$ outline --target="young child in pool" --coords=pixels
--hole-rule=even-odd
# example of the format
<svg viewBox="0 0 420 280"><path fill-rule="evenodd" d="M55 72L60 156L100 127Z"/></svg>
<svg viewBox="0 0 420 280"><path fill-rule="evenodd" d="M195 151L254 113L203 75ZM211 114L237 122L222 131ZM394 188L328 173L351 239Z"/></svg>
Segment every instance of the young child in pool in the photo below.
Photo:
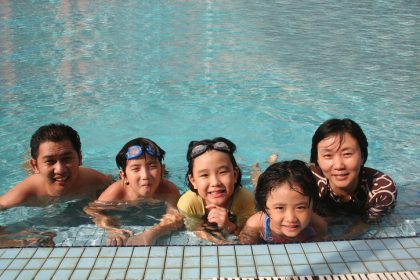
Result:
<svg viewBox="0 0 420 280"><path fill-rule="evenodd" d="M233 154L236 150L236 145L226 138L219 137L211 140L192 141L189 145L187 154L188 168L186 176L186 181L190 189L189 191L182 195L178 202L178 209L185 219L185 223L188 229L194 231L196 235L203 239L219 244L226 243L223 234L238 234L244 225L247 219L255 213L255 201L252 193L245 189L241 185L241 170L237 164ZM203 225L215 226L219 229L218 234L207 230L210 227L199 227Z"/></svg>
<svg viewBox="0 0 420 280"><path fill-rule="evenodd" d="M261 210L249 218L245 226L240 235L240 241L244 244L251 244L256 243L260 240L270 243L278 243L299 242L313 240L326 233L325 223L317 225L312 220L313 214L313 210L317 203L318 199L318 188L310 170L305 163L299 160L285 161L271 164L259 177L255 192L257 207Z"/></svg>
<svg viewBox="0 0 420 280"><path fill-rule="evenodd" d="M179 190L175 184L164 178L165 167L162 163L165 153L156 143L146 138L137 138L126 143L116 156L116 163L120 170L119 173L120 179L108 187L95 202L86 207L85 211L93 217L97 225L107 229L109 233L107 243L109 245L149 245L158 237L178 228L182 225L182 219L177 210L176 204L180 196ZM132 236L132 231L116 228L113 224L113 219L101 213L101 210L107 209L107 202L126 202L131 204L135 204L146 199L158 200L163 201L167 204L167 213L161 220L159 224L138 235Z"/></svg>

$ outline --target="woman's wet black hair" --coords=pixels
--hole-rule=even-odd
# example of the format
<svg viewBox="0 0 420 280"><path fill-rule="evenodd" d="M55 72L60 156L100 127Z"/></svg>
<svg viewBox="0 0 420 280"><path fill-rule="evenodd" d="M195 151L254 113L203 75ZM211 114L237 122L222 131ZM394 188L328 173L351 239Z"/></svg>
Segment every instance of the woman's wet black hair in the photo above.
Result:
<svg viewBox="0 0 420 280"><path fill-rule="evenodd" d="M188 177L193 174L193 166L195 158L199 156L199 155L195 157L191 157L191 153L194 148L200 145L204 145L208 147L205 151L215 150L213 146L216 142L221 142L225 143L228 147L230 151L224 151L219 149L215 149L218 151L226 153L229 157L231 161L234 168L237 168L238 172L238 177L235 184L235 189L241 187L241 180L242 174L240 169L233 154L236 150L236 145L228 139L221 137L217 137L213 139L206 139L198 141L191 141L189 144L187 153L186 158L188 162L188 170L185 177L185 183L192 191L196 192Z"/></svg>
<svg viewBox="0 0 420 280"><path fill-rule="evenodd" d="M297 160L293 160L291 161L283 161L272 164L259 176L255 192L255 197L258 210L261 211L266 212L267 208L266 203L268 194L279 187L281 185L286 183L289 187L305 196L308 196L312 205L312 209L316 209L319 201L319 191L314 177L308 166L303 161Z"/></svg>
<svg viewBox="0 0 420 280"><path fill-rule="evenodd" d="M52 123L40 127L35 131L31 138L30 143L30 148L31 156L35 161L39 154L39 147L41 143L49 141L54 142L58 142L62 141L67 140L71 142L72 146L79 156L79 161L81 158L81 143L80 138L78 132L71 127L67 125L60 123Z"/></svg>
<svg viewBox="0 0 420 280"><path fill-rule="evenodd" d="M127 163L126 154L128 150L129 147L137 145L142 147L143 150L146 150L147 146L150 146L152 151L157 154L158 154L158 158L161 164L164 158L165 152L162 148L159 147L156 143L149 139L140 137L131 140L125 144L116 156L115 160L117 165L119 169L123 170L125 172L126 167Z"/></svg>
<svg viewBox="0 0 420 280"><path fill-rule="evenodd" d="M351 119L329 119L319 126L312 138L312 144L311 151L310 162L318 166L318 143L324 139L332 135L340 135L340 144L342 141L345 133L349 133L352 137L356 139L360 148L363 159L363 164L365 163L368 157L368 142L366 137L363 131L359 125Z"/></svg>

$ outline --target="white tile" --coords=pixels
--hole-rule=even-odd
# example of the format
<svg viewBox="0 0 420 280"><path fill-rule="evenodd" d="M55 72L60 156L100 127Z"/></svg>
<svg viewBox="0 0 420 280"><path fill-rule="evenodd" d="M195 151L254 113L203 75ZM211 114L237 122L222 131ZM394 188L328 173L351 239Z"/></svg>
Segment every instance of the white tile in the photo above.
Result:
<svg viewBox="0 0 420 280"><path fill-rule="evenodd" d="M116 247L102 247L99 254L99 257L105 258L106 257L110 258L114 257L117 249Z"/></svg>
<svg viewBox="0 0 420 280"><path fill-rule="evenodd" d="M84 249L84 248L77 247L73 247L69 249L66 255L66 258L80 258L83 253Z"/></svg>
<svg viewBox="0 0 420 280"><path fill-rule="evenodd" d="M346 262L347 265L350 270L351 273L368 273L368 271L366 267L364 266L363 262Z"/></svg>
<svg viewBox="0 0 420 280"><path fill-rule="evenodd" d="M111 267L116 269L118 268L123 269L127 269L128 266L130 261L130 258L119 258L115 257L114 259Z"/></svg>
<svg viewBox="0 0 420 280"><path fill-rule="evenodd" d="M4 259L11 258L9 259L14 258L19 254L22 249L18 248L14 248L10 249L5 249L5 250L2 255L1 258Z"/></svg>
<svg viewBox="0 0 420 280"><path fill-rule="evenodd" d="M253 255L269 255L268 246L266 245L251 245L253 253Z"/></svg>
<svg viewBox="0 0 420 280"><path fill-rule="evenodd" d="M67 258L63 259L59 267L61 269L75 269L76 266L79 260L78 258Z"/></svg>
<svg viewBox="0 0 420 280"><path fill-rule="evenodd" d="M218 268L216 267L202 267L201 270L201 278L204 279L212 279L216 277L219 277Z"/></svg>
<svg viewBox="0 0 420 280"><path fill-rule="evenodd" d="M296 243L293 243L289 244L285 244L286 251L290 254L297 254L302 253L304 252L302 246L300 244Z"/></svg>
<svg viewBox="0 0 420 280"><path fill-rule="evenodd" d="M130 261L129 268L132 269L144 269L146 267L147 261L149 259L145 258L131 258Z"/></svg>
<svg viewBox="0 0 420 280"><path fill-rule="evenodd" d="M7 269L9 270L10 269L20 270L24 268L29 261L28 259L14 259L9 265Z"/></svg>
<svg viewBox="0 0 420 280"><path fill-rule="evenodd" d="M325 259L327 262L328 263L332 263L343 262L343 260L338 252L324 252L323 254Z"/></svg>
<svg viewBox="0 0 420 280"><path fill-rule="evenodd" d="M236 253L237 257L239 255L252 255L252 253L251 246L249 245L236 245L235 248Z"/></svg>
<svg viewBox="0 0 420 280"><path fill-rule="evenodd" d="M16 280L24 280L33 279L38 271L36 270L22 270L19 274ZM61 278L64 280L65 280L65 278Z"/></svg>
<svg viewBox="0 0 420 280"><path fill-rule="evenodd" d="M35 277L35 280L45 280L50 279L52 278L54 273L55 273L55 270L39 270Z"/></svg>
<svg viewBox="0 0 420 280"><path fill-rule="evenodd" d="M49 258L60 258L64 257L69 249L70 248L54 248L54 250L50 253Z"/></svg>
<svg viewBox="0 0 420 280"><path fill-rule="evenodd" d="M275 266L276 275L287 276L293 276L294 274L294 272L291 266L289 265L278 265L280 266Z"/></svg>
<svg viewBox="0 0 420 280"><path fill-rule="evenodd" d="M80 258L76 268L79 269L92 269L96 261L96 258Z"/></svg>
<svg viewBox="0 0 420 280"><path fill-rule="evenodd" d="M313 274L312 273L310 266L306 265L294 265L293 268L295 272L295 275L304 276Z"/></svg>
<svg viewBox="0 0 420 280"><path fill-rule="evenodd" d="M52 280L65 280L70 279L73 272L72 270L57 270L53 276Z"/></svg>
<svg viewBox="0 0 420 280"><path fill-rule="evenodd" d="M183 257L184 252L184 248L181 246L171 246L167 248L167 257Z"/></svg>
<svg viewBox="0 0 420 280"><path fill-rule="evenodd" d="M117 269L111 268L108 273L107 278L107 280L118 280L125 279L126 269Z"/></svg>
<svg viewBox="0 0 420 280"><path fill-rule="evenodd" d="M145 270L144 276L143 280L157 280L161 279L163 274L163 270L162 268L160 269L155 268L149 269L149 268Z"/></svg>
<svg viewBox="0 0 420 280"><path fill-rule="evenodd" d="M25 267L25 269L36 269L36 270L40 268L41 266L42 268L42 266L45 261L45 259L33 259L29 260L29 261ZM1 263L1 259L0 261Z"/></svg>
<svg viewBox="0 0 420 280"><path fill-rule="evenodd" d="M272 255L271 257L274 265L290 265L290 260L288 255Z"/></svg>
<svg viewBox="0 0 420 280"><path fill-rule="evenodd" d="M333 274L345 274L350 273L350 272L347 267L344 263L331 263L330 265L329 263L330 269L331 269Z"/></svg>
<svg viewBox="0 0 420 280"><path fill-rule="evenodd" d="M178 268L182 267L182 258L178 257L167 257L165 261L165 267L166 269L173 268Z"/></svg>
<svg viewBox="0 0 420 280"><path fill-rule="evenodd" d="M214 256L218 255L217 248L216 246L202 246L201 249L201 256Z"/></svg>
<svg viewBox="0 0 420 280"><path fill-rule="evenodd" d="M57 258L50 258L45 261L42 267L42 269L54 269L54 270L58 268L62 260L63 259Z"/></svg>
<svg viewBox="0 0 420 280"><path fill-rule="evenodd" d="M162 279L166 280L177 279L181 279L181 269L179 268L166 268L163 273L163 277Z"/></svg>
<svg viewBox="0 0 420 280"><path fill-rule="evenodd" d="M88 247L86 248L85 249L83 253L82 256L83 257L85 258L92 257L96 258L98 256L100 249L99 247Z"/></svg>
<svg viewBox="0 0 420 280"><path fill-rule="evenodd" d="M200 246L188 246L184 248L184 257L193 256L200 256Z"/></svg>
<svg viewBox="0 0 420 280"><path fill-rule="evenodd" d="M273 266L257 266L256 269L257 269L257 273L258 277L270 277L274 275L275 275L274 268Z"/></svg>
<svg viewBox="0 0 420 280"><path fill-rule="evenodd" d="M331 273L330 269L329 269L328 265L324 264L311 264L312 272L313 270L314 275L330 275Z"/></svg>
<svg viewBox="0 0 420 280"><path fill-rule="evenodd" d="M183 266L186 267L190 268L193 267L200 267L200 258L198 257L184 257L183 262Z"/></svg>
<svg viewBox="0 0 420 280"><path fill-rule="evenodd" d="M252 255L244 256L241 255L236 257L237 261L237 265L240 266L255 266L255 264L254 259Z"/></svg>
<svg viewBox="0 0 420 280"><path fill-rule="evenodd" d="M305 253L316 253L320 252L320 250L317 244L318 243L304 243L303 242L302 247Z"/></svg>
<svg viewBox="0 0 420 280"><path fill-rule="evenodd" d="M18 258L28 258L28 259L32 257L35 253L37 249L35 248L25 248L20 251L20 253L15 257Z"/></svg>
<svg viewBox="0 0 420 280"><path fill-rule="evenodd" d="M147 269L152 268L162 268L163 270L164 266L165 258L161 257L157 257L153 258L149 258L147 262Z"/></svg>
<svg viewBox="0 0 420 280"><path fill-rule="evenodd" d="M254 259L256 266L272 266L273 264L271 257L272 256L266 255L257 255L253 257L255 258Z"/></svg>
<svg viewBox="0 0 420 280"><path fill-rule="evenodd" d="M225 246L218 246L218 253L219 257L221 255L230 255L234 256L235 254L234 246L227 245Z"/></svg>
<svg viewBox="0 0 420 280"><path fill-rule="evenodd" d="M88 279L91 280L101 280L106 279L106 277L108 273L109 270L107 269L92 269ZM142 278L137 278L140 279Z"/></svg>
<svg viewBox="0 0 420 280"><path fill-rule="evenodd" d="M219 260L217 256L202 256L201 259L201 267L218 267L219 263Z"/></svg>
<svg viewBox="0 0 420 280"><path fill-rule="evenodd" d="M185 280L195 280L199 278L200 273L200 269L198 268L183 268L181 274L182 272L182 279Z"/></svg>
<svg viewBox="0 0 420 280"><path fill-rule="evenodd" d="M144 269L130 269L132 268L128 269L125 278L125 280L134 280L143 279L144 271Z"/></svg>
<svg viewBox="0 0 420 280"><path fill-rule="evenodd" d="M237 269L236 267L219 267L219 275L222 277L236 277L238 276ZM245 269L245 267L240 267L243 269ZM240 269L239 267L238 270Z"/></svg>
<svg viewBox="0 0 420 280"><path fill-rule="evenodd" d="M270 254L275 255L285 254L287 253L286 250L285 245L281 244L269 244L268 246L270 253ZM249 254L251 254L250 252Z"/></svg>
<svg viewBox="0 0 420 280"><path fill-rule="evenodd" d="M82 269L75 269L72 274L70 279L73 280L81 280L88 279L90 272L90 270Z"/></svg>
<svg viewBox="0 0 420 280"><path fill-rule="evenodd" d="M236 266L236 258L233 256L219 256L219 265L220 267L231 266Z"/></svg>
<svg viewBox="0 0 420 280"><path fill-rule="evenodd" d="M34 255L33 254L32 258L48 258L50 254L53 250L52 248L38 248Z"/></svg>
<svg viewBox="0 0 420 280"><path fill-rule="evenodd" d="M149 257L165 257L166 255L166 251L167 247L154 247L154 246L150 248L150 252Z"/></svg>
<svg viewBox="0 0 420 280"><path fill-rule="evenodd" d="M367 261L369 262L364 262L364 264L368 270L368 271L372 273L377 272L384 272L386 271L382 264L378 261Z"/></svg>
<svg viewBox="0 0 420 280"><path fill-rule="evenodd" d="M132 257L148 257L149 255L150 247L135 247L133 251Z"/></svg>
<svg viewBox="0 0 420 280"><path fill-rule="evenodd" d="M241 277L251 277L253 278L258 275L257 274L255 269L256 268L252 266L246 267L247 266L242 266L237 268L238 272L238 276ZM236 277L236 272L235 275L228 275L222 273L222 271L220 271L220 277ZM233 272L231 273L233 274Z"/></svg>

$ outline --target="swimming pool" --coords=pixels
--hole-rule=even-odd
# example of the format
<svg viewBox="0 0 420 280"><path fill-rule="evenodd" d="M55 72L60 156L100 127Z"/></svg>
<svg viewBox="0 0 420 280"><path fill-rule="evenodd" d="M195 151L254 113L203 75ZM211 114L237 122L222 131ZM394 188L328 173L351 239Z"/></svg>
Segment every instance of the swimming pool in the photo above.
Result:
<svg viewBox="0 0 420 280"><path fill-rule="evenodd" d="M223 136L232 139L238 146L237 159L243 170L245 187L250 187L249 166L255 162L263 162L273 152L279 153L281 159L309 159L311 136L320 123L331 117L351 117L362 126L369 140L369 158L366 165L374 167L390 175L398 184L399 196L396 211L384 221L382 230L368 232L367 237L400 236L405 219L412 219L418 234L419 216L419 144L419 63L418 5L416 1L385 2L295 1L270 2L180 1L107 1L37 1L33 3L2 1L0 5L0 162L0 189L2 194L26 176L20 166L26 155L30 136L39 125L59 121L73 126L81 134L84 164L110 174L117 174L114 157L119 148L132 137L144 136L154 140L168 152L165 161L172 180L184 191L183 181L186 169L185 153L190 140ZM69 206L77 201L68 204L36 209L18 208L0 213L0 223L11 228L27 220L40 222L31 226L32 230L56 229L64 245L81 245L72 236L83 228L97 236L101 234L81 212ZM52 226L69 208L76 212L76 224ZM186 242L181 236L178 243Z"/></svg>

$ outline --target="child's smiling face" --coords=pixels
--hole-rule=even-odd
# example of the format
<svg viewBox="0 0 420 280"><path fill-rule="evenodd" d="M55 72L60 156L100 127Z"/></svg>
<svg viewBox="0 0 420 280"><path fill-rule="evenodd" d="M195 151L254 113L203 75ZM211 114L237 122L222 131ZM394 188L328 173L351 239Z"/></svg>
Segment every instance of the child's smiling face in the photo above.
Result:
<svg viewBox="0 0 420 280"><path fill-rule="evenodd" d="M296 237L307 227L310 222L312 213L312 209L309 196L302 195L300 187L295 186L291 188L288 183L282 183L282 184L273 189L267 196L266 207L266 211L270 218L270 229L272 230L273 236L277 235L279 236L283 235L292 238Z"/></svg>
<svg viewBox="0 0 420 280"><path fill-rule="evenodd" d="M228 203L234 192L235 184L239 174L237 169L233 165L228 154L226 153L215 150L210 150L195 158L194 160L192 174L189 175L189 179L194 188L198 193L200 197L204 200L206 206L210 205L214 205L222 207L227 207Z"/></svg>

